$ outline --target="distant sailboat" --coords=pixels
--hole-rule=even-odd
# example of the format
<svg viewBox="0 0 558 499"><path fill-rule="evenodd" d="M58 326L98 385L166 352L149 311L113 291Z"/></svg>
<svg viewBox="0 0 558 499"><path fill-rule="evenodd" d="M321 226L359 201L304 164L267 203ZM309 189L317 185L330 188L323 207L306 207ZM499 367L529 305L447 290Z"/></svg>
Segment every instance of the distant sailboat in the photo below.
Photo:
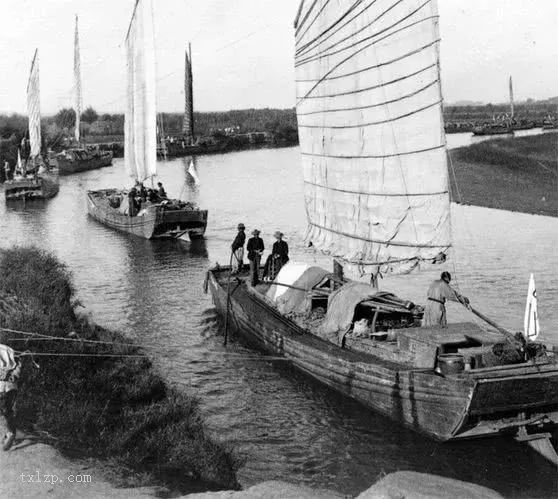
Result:
<svg viewBox="0 0 558 499"><path fill-rule="evenodd" d="M509 434L518 436L520 427L529 433L528 438L549 440L541 422L551 428L558 428L558 365L554 357L546 354L524 363L523 345L506 332L487 331L472 322L420 328L423 308L377 288L379 274L404 274L443 260L452 244L446 139L443 126L437 1L409 0L388 3L376 0L352 1L302 0L295 23L295 57L298 122L307 224L306 242L333 259L333 272L310 265L285 263L273 281L253 285L246 271L236 275L231 287L231 266L216 266L208 271L207 283L218 311L236 331L261 349L289 360L293 366L324 384L409 427L443 441ZM371 277L371 284L347 279L343 269ZM509 360L495 355L506 348L515 354Z"/></svg>
<svg viewBox="0 0 558 499"><path fill-rule="evenodd" d="M30 152L25 164L21 166L21 158L18 150L18 166L19 174L14 176L13 180L6 182L5 189L6 200L30 199L46 199L54 197L59 191L58 175L43 160L41 153L41 126L40 103L39 60L37 48L33 57L27 89L28 125Z"/></svg>
<svg viewBox="0 0 558 499"><path fill-rule="evenodd" d="M533 274L531 274L529 282L525 313L524 320L524 336L529 341L534 341L539 337L540 330L537 301L537 296L535 282Z"/></svg>
<svg viewBox="0 0 558 499"><path fill-rule="evenodd" d="M134 9L126 38L127 68L127 101L125 117L125 167L138 188L147 180L153 181L157 174L156 93L155 52L151 0L137 0ZM192 203L187 203L179 200L161 199L153 192L148 195L142 195L134 190L126 191L111 189L88 191L88 206L89 214L107 226L145 238L177 238L187 234L193 239L202 238L206 230L208 211L200 209ZM140 207L137 200L142 197Z"/></svg>
<svg viewBox="0 0 558 499"><path fill-rule="evenodd" d="M56 156L56 159L60 174L70 174L99 168L112 165L113 152L108 151L104 151L83 147L81 144L80 125L82 109L82 96L81 73L80 51L78 25L78 17L76 14L75 21L74 46L74 100L75 122L74 135L77 146L66 150Z"/></svg>
<svg viewBox="0 0 558 499"><path fill-rule="evenodd" d="M189 167L187 171L190 176L194 182L195 185L198 186L200 185L200 181L195 164L193 158L190 162Z"/></svg>

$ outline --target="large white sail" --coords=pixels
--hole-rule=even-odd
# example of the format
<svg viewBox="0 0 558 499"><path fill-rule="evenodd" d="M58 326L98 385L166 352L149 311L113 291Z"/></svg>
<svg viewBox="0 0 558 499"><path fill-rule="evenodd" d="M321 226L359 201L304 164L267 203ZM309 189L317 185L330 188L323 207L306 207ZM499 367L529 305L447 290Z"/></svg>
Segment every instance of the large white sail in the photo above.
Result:
<svg viewBox="0 0 558 499"><path fill-rule="evenodd" d="M297 111L308 223L307 239L323 252L358 267L364 272L409 272L422 261L432 260L450 247L450 210L445 139L443 125L439 62L439 36L437 3L431 0L307 0L302 2L295 22L296 50Z"/></svg>
<svg viewBox="0 0 558 499"><path fill-rule="evenodd" d="M79 144L80 138L80 121L82 106L81 72L80 67L80 54L79 45L78 22L78 17L76 14L75 23L74 52L74 95L75 125L75 139Z"/></svg>
<svg viewBox="0 0 558 499"><path fill-rule="evenodd" d="M127 103L125 117L125 165L130 175L134 178L141 181L156 175L156 89L155 56L153 21L153 9L151 0L137 0L126 39L127 67Z"/></svg>
<svg viewBox="0 0 558 499"><path fill-rule="evenodd" d="M29 138L30 142L30 158L37 158L41 152L41 128L40 105L39 67L38 49L36 49L31 66L30 74L27 89L27 98Z"/></svg>

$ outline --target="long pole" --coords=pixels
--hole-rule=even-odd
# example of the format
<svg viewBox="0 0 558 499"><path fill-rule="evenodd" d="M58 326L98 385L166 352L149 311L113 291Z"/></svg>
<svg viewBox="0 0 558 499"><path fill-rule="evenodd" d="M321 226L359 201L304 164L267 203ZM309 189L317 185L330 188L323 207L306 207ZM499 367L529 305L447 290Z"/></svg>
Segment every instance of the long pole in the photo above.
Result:
<svg viewBox="0 0 558 499"><path fill-rule="evenodd" d="M224 346L227 346L228 334L229 317L230 301L230 287L232 272L233 251L231 251L230 261L229 266L229 272L227 286L227 295L226 310L225 321L224 342Z"/></svg>
<svg viewBox="0 0 558 499"><path fill-rule="evenodd" d="M475 315L497 330L499 332L505 336L508 340L514 344L517 344L518 342L515 337L512 333L495 322L476 309L469 305L462 303L463 305Z"/></svg>

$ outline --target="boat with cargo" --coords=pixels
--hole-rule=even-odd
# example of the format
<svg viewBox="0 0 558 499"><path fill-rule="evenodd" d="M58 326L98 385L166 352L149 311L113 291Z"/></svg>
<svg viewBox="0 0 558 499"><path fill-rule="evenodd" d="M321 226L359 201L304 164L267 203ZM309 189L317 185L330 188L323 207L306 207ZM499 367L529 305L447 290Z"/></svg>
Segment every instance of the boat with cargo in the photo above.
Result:
<svg viewBox="0 0 558 499"><path fill-rule="evenodd" d="M209 268L205 284L225 325L225 342L231 329L253 346L289 361L292 366L325 385L418 432L442 441L504 436L525 442L554 463L558 462L550 437L558 427L558 365L556 355L537 339L538 329L530 324L537 307L529 306L529 322L524 334L511 334L456 294L455 299L492 326L485 328L474 322L424 326L424 307L378 287L379 275L409 273L430 265L444 266L452 244L447 152L442 113L437 2L406 0L388 8L384 3L368 0L355 7L352 2L301 2L295 23L297 108L308 229L307 244L333 258L333 270L290 261L268 282L254 283L247 269L233 275L230 265Z"/></svg>
<svg viewBox="0 0 558 499"><path fill-rule="evenodd" d="M130 189L108 189L92 190L87 192L88 211L90 216L107 226L117 230L148 239L161 238L178 238L187 235L192 239L198 239L204 236L207 224L208 214L207 210L200 209L195 203L174 199L169 199L162 190L148 189L143 186L143 182L151 180L152 186L157 175L155 51L152 14L153 8L151 0L137 0L126 38L128 88L125 118L125 167L136 185Z"/></svg>

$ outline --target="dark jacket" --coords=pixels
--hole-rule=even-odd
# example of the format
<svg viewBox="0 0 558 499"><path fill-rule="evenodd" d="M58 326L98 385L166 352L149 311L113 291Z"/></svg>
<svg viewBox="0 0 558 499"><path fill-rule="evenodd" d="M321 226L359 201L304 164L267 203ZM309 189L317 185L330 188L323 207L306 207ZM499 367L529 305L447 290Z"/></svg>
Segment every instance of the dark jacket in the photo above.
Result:
<svg viewBox="0 0 558 499"><path fill-rule="evenodd" d="M249 239L247 244L248 258L250 260L254 260L256 255L256 251L264 252L264 243L262 239L258 236L254 236Z"/></svg>
<svg viewBox="0 0 558 499"><path fill-rule="evenodd" d="M233 252L240 248L244 246L246 238L245 232L243 231L239 231L234 240L231 246Z"/></svg>
<svg viewBox="0 0 558 499"><path fill-rule="evenodd" d="M282 241L277 241L273 244L272 251L272 255L275 256L279 256L282 262L282 263L286 263L289 259L288 254L289 250L288 245L286 242L281 240Z"/></svg>

